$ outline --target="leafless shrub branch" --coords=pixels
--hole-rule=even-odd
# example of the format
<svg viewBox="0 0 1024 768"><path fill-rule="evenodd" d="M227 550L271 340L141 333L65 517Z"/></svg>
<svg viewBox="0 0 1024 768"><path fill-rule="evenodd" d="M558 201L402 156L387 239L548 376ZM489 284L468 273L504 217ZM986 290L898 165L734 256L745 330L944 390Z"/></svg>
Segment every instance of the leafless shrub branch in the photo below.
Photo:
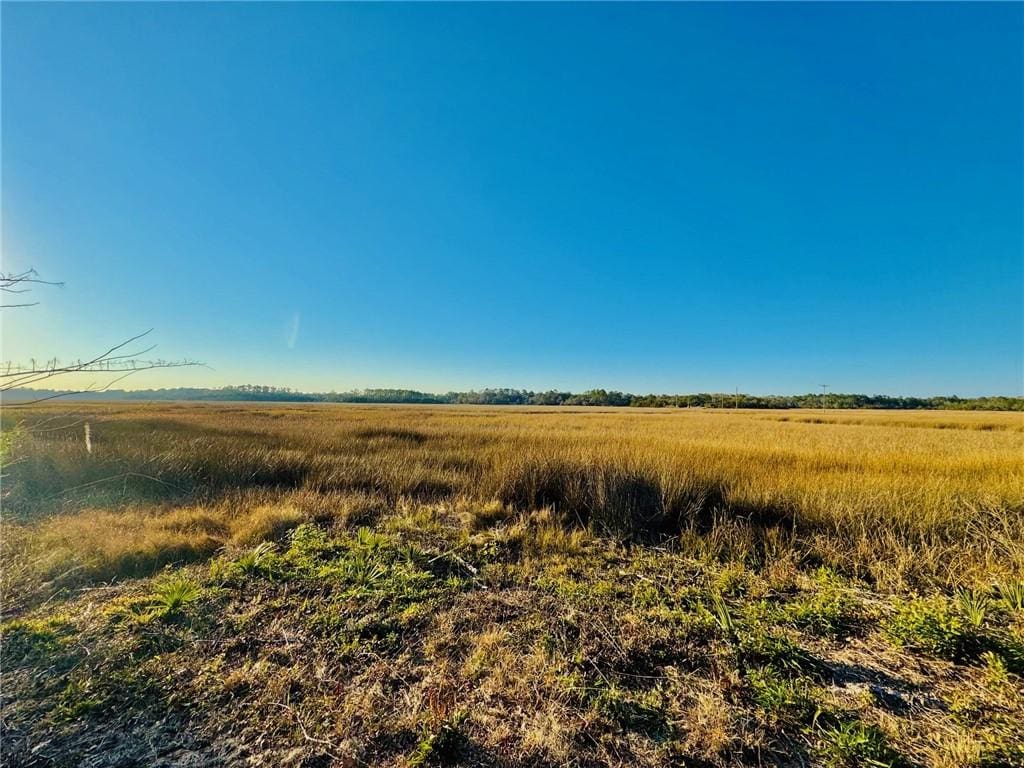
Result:
<svg viewBox="0 0 1024 768"><path fill-rule="evenodd" d="M17 364L6 360L0 373L0 392L29 387L54 378L70 374L94 373L103 375L117 374L114 378L103 383L94 383L77 391L62 392L7 406L12 407L23 407L60 397L105 391L126 378L142 371L166 368L189 367L202 364L188 359L179 360L147 359L142 357L155 349L156 344L134 349L135 343L152 333L150 329L133 336L88 359L64 363L55 358L41 363L33 359L27 364ZM13 294L21 294L31 291L35 285L63 286L61 282L42 280L34 268L16 273L0 273L0 291ZM33 306L39 302L12 304L0 304L0 308L20 308Z"/></svg>

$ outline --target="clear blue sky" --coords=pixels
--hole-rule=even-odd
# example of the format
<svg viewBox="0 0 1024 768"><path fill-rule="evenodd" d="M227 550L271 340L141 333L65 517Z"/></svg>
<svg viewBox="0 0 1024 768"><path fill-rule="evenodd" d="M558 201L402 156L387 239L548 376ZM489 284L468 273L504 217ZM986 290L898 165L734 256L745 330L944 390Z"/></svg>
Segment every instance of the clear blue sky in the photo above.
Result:
<svg viewBox="0 0 1024 768"><path fill-rule="evenodd" d="M438 390L491 386L674 392L698 391L805 392L826 381L837 391L900 394L1021 394L1024 335L1024 60L1024 4L638 5L11 4L2 5L2 201L4 270L32 267L67 286L40 291L41 307L4 314L4 357L81 356L151 325L163 356L200 358L213 368L141 374L131 387L254 382L320 390L382 385Z"/></svg>

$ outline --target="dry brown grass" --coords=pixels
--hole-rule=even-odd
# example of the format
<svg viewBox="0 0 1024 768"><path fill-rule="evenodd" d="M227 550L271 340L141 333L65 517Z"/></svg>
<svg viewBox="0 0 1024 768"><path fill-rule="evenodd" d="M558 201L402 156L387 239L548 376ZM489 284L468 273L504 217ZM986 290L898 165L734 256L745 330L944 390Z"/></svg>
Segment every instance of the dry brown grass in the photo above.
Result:
<svg viewBox="0 0 1024 768"><path fill-rule="evenodd" d="M532 511L467 497L374 504L369 496L249 488L195 504L80 511L18 524L16 550L45 564L47 553L90 566L89 580L116 578L110 585L43 593L16 606L18 617L0 624L5 758L17 765L236 764L417 766L422 765L734 766L809 765L817 768L879 764L901 755L912 766L1016 766L1024 752L1017 722L1024 713L1024 613L1008 590L985 588L971 597L935 590L921 603L822 568L801 554L804 541L787 529L763 528L730 516L674 539L625 542L579 525L550 508ZM214 560L131 579L140 552L155 557L179 537L216 546Z"/></svg>
<svg viewBox="0 0 1024 768"><path fill-rule="evenodd" d="M3 477L3 614L4 714L3 747L26 765L110 765L158 762L379 765L856 765L899 752L915 765L1006 766L1024 759L1024 742L1014 724L1024 715L1024 486L1024 439L1019 414L752 412L427 407L176 405L88 405L69 417L56 405L26 418ZM90 421L94 452L83 449L83 420Z"/></svg>
<svg viewBox="0 0 1024 768"><path fill-rule="evenodd" d="M16 558L24 540L46 549L48 566L34 570L49 580L72 568L104 578L210 554L218 543L238 544L276 538L304 519L368 522L403 499L422 503L445 499L497 500L520 510L552 508L561 522L616 536L639 538L684 533L695 547L722 553L782 546L893 588L936 581L951 584L1020 578L1024 573L1024 415L1013 413L900 412L715 412L681 410L339 406L149 405L89 405L60 421L67 404L42 409L27 418L4 482L7 557ZM90 421L95 452L86 455L81 424ZM158 520L182 504L191 509L180 522Z"/></svg>

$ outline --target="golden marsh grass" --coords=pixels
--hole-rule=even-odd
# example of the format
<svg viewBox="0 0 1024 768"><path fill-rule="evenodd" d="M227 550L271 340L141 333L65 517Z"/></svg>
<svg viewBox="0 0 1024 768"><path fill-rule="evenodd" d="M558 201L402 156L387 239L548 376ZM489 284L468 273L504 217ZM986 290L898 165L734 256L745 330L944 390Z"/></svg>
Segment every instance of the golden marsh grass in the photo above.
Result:
<svg viewBox="0 0 1024 768"><path fill-rule="evenodd" d="M971 768L1022 764L1024 700L1024 437L1020 414L257 405L61 405L21 415L4 472L2 674L5 689L3 751L16 764L149 764L165 753L200 764L360 765L809 766L913 765Z"/></svg>
<svg viewBox="0 0 1024 768"><path fill-rule="evenodd" d="M552 507L565 521L618 537L637 539L709 532L724 523L743 546L756 546L766 530L774 531L802 554L882 583L938 582L952 584L1024 574L1024 416L1018 413L753 411L382 406L187 404L74 406L63 404L34 410L25 420L4 485L8 556L47 550L46 567L14 567L8 579L61 577L61 567L108 577L206 557L221 545L251 541L309 517L343 517L356 498L362 506L455 499L498 500L520 510ZM183 504L215 522L191 528L167 527ZM93 452L85 452L84 423L91 425Z"/></svg>

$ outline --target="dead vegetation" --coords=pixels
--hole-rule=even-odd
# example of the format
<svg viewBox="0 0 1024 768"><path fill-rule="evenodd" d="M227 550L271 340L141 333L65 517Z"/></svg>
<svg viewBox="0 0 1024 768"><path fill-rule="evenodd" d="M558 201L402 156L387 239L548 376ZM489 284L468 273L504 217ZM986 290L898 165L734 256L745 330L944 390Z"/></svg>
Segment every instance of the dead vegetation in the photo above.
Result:
<svg viewBox="0 0 1024 768"><path fill-rule="evenodd" d="M63 421L44 411L16 431L4 476L3 756L9 765L861 765L1012 766L1024 763L1019 723L1024 714L1024 445L1016 429L929 429L929 415L897 414L856 423L795 423L752 414L415 408L171 406L90 407ZM82 418L92 423L92 453L81 444Z"/></svg>

